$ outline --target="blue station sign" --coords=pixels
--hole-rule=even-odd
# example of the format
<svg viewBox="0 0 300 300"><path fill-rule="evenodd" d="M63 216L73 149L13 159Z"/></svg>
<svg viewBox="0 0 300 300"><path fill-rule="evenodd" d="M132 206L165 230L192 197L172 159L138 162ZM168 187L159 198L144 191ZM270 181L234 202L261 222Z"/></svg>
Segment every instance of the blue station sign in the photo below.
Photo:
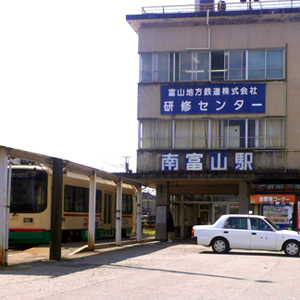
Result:
<svg viewBox="0 0 300 300"><path fill-rule="evenodd" d="M265 113L265 97L266 83L241 83L235 84L232 83L228 84L218 84L196 85L187 85L161 86L161 115L194 114L232 114L255 113Z"/></svg>

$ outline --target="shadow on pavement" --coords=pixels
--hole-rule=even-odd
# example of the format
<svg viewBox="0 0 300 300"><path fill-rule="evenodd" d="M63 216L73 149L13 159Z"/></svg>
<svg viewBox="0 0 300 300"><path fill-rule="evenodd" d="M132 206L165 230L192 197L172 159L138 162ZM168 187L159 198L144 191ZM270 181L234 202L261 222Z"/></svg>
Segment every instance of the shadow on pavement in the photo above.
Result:
<svg viewBox="0 0 300 300"><path fill-rule="evenodd" d="M113 265L121 261L132 258L145 255L182 243L188 243L185 241L175 241L172 243L153 241L125 246L116 246L111 248L99 249L92 251L76 254L69 259L64 258L60 261L33 261L5 266L0 266L0 279L2 274L21 275L29 276L31 275L38 276L46 276L57 277L99 267L103 265Z"/></svg>
<svg viewBox="0 0 300 300"><path fill-rule="evenodd" d="M287 258L291 258L295 259L295 257L291 257L287 256L282 252L263 252L265 251L260 252L244 251L246 252L236 251L230 251L227 253L221 254L215 253L212 251L208 251L202 251L198 253L201 254L205 254L218 255L227 256L225 255L232 256L238 255L241 256L257 256L276 257L281 257L283 256Z"/></svg>

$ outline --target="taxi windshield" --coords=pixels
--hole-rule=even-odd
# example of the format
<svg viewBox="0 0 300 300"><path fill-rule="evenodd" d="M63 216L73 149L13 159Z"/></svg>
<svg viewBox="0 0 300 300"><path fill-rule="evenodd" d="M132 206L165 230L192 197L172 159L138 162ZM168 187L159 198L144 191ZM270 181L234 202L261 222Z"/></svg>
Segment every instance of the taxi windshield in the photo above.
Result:
<svg viewBox="0 0 300 300"><path fill-rule="evenodd" d="M264 219L274 228L274 229L278 231L283 230L280 228L269 219L267 218Z"/></svg>

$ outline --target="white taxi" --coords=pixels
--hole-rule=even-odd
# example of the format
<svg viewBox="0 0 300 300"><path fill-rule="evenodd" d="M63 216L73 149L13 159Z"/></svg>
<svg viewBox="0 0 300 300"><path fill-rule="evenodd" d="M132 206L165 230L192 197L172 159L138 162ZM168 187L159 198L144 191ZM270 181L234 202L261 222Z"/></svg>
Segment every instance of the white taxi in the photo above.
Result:
<svg viewBox="0 0 300 300"><path fill-rule="evenodd" d="M275 251L284 251L287 256L298 256L300 249L300 237L299 232L288 230L282 230L266 217L255 215L239 215L223 215L212 225L194 225L192 231L192 237L197 238L197 244L205 246L211 246L213 251L216 253L226 253L232 249L266 250Z"/></svg>

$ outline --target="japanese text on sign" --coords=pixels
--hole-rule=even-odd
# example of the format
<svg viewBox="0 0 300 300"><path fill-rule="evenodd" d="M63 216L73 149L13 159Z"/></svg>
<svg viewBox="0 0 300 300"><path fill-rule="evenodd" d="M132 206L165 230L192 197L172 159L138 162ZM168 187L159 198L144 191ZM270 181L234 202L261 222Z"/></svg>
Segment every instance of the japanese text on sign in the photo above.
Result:
<svg viewBox="0 0 300 300"><path fill-rule="evenodd" d="M255 204L263 204L278 203L276 202L283 203L293 203L296 201L296 197L295 195L279 194L252 194L250 198L250 203Z"/></svg>
<svg viewBox="0 0 300 300"><path fill-rule="evenodd" d="M239 113L265 113L265 83L240 83L238 84L200 85L194 86L187 85L173 86L161 86L161 114L216 114Z"/></svg>
<svg viewBox="0 0 300 300"><path fill-rule="evenodd" d="M210 164L209 169L212 171L228 171L228 152L210 152ZM239 152L235 154L235 162L234 169L237 171L248 171L253 170L253 153L249 152ZM190 171L202 171L204 168L204 163L203 161L204 157L204 153L185 153L185 170ZM162 171L179 171L179 153L162 153Z"/></svg>

